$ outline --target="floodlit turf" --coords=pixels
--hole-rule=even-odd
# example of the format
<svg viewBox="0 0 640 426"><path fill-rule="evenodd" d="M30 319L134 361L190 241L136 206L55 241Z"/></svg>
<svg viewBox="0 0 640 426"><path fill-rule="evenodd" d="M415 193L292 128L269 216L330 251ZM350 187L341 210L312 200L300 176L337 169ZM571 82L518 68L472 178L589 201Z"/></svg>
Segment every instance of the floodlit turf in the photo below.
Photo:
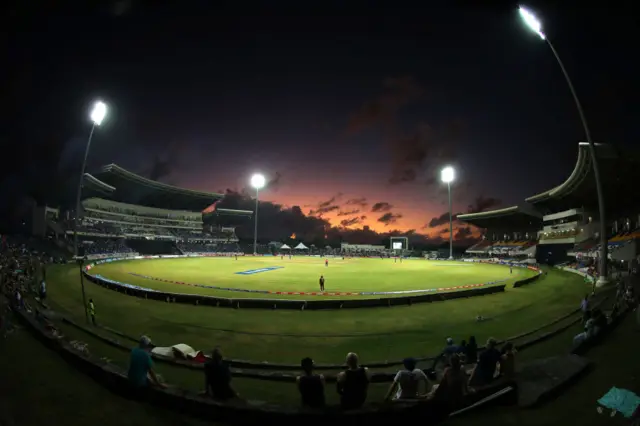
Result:
<svg viewBox="0 0 640 426"><path fill-rule="evenodd" d="M489 337L506 338L537 327L576 308L588 287L578 275L551 270L548 274L529 286L516 289L508 287L505 293L408 306L318 311L236 309L166 303L127 296L91 283L86 284L87 297L95 300L98 322L133 335L148 334L159 345L188 344L197 349L207 350L220 345L230 358L261 361L298 363L303 356L312 356L319 363L340 363L348 351L359 352L364 362L434 354L442 348L445 338L451 336L458 340L474 334L480 342ZM54 309L79 321L85 321L77 266L51 266L47 274L49 283L48 300ZM462 280L460 274L471 274L472 267L440 267L433 265L433 269L424 270L423 274L440 274L438 279L445 282L448 273L455 279ZM162 261L151 261L137 264L146 265L157 275ZM298 264L298 268L309 267L313 276L325 266ZM396 271L411 264L408 260L401 265L389 263L390 269ZM235 262L230 259L214 259L212 265ZM190 270L183 269L183 281L191 281ZM497 266L486 266L496 271L505 270ZM485 317L486 321L476 322L477 315ZM271 271L248 277L267 276Z"/></svg>
<svg viewBox="0 0 640 426"><path fill-rule="evenodd" d="M392 259L329 259L329 266L325 266L323 258L307 257L282 258L271 257L205 258L153 259L125 261L96 265L91 272L117 281L162 291L220 296L234 298L268 297L275 298L343 298L348 296L303 296L224 291L181 284L175 282L242 289L293 292L319 292L318 279L322 274L325 278L325 292L377 292L411 290L430 290L477 284L486 284L498 281L508 283L531 276L534 272L516 267L511 275L508 267L499 265L441 261L407 260L397 263ZM358 295L351 298L380 298L375 295ZM139 275L173 281L169 283L142 277Z"/></svg>

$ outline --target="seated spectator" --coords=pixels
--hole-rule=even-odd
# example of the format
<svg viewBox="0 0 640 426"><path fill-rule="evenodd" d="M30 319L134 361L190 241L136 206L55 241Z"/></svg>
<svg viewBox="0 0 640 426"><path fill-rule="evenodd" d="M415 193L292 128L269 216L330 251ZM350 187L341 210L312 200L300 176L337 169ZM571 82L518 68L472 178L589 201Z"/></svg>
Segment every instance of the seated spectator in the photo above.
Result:
<svg viewBox="0 0 640 426"><path fill-rule="evenodd" d="M467 343L465 340L461 340L459 347L458 345L458 350L457 354L460 355L464 356L466 353ZM461 361L465 360L463 359L465 358L461 358Z"/></svg>
<svg viewBox="0 0 640 426"><path fill-rule="evenodd" d="M451 365L445 369L443 377L439 384L434 386L428 397L440 401L448 406L448 410L452 411L461 406L465 395L472 391L467 385L468 380L467 376L461 366L461 361L459 355L453 355L450 359Z"/></svg>
<svg viewBox="0 0 640 426"><path fill-rule="evenodd" d="M451 356L460 352L460 348L459 346L454 344L454 340L450 337L446 339L446 345L442 353L445 363L447 366L449 363L449 359Z"/></svg>
<svg viewBox="0 0 640 426"><path fill-rule="evenodd" d="M389 400L395 391L394 399L413 399L425 396L429 389L429 381L424 372L416 367L416 360L412 358L408 358L403 361L405 369L398 371L386 395L385 400ZM425 391L423 395L419 391L420 383L425 382Z"/></svg>
<svg viewBox="0 0 640 426"><path fill-rule="evenodd" d="M325 396L324 392L325 380L324 376L320 374L313 374L314 361L310 358L304 358L301 362L301 366L305 374L296 378L297 385L301 396L303 406L314 408L320 408L325 406Z"/></svg>
<svg viewBox="0 0 640 426"><path fill-rule="evenodd" d="M517 352L511 342L506 342L501 351L502 354L499 361L500 371L500 376L509 378L513 378L515 375L515 353Z"/></svg>
<svg viewBox="0 0 640 426"><path fill-rule="evenodd" d="M477 355L478 348L475 336L470 336L464 352L465 358L465 362L469 364L475 364L477 361L478 353Z"/></svg>
<svg viewBox="0 0 640 426"><path fill-rule="evenodd" d="M498 362L500 361L501 353L496 348L497 342L494 338L490 338L487 340L486 349L479 355L478 362L471 376L469 384L472 386L482 386L488 384L493 380Z"/></svg>
<svg viewBox="0 0 640 426"><path fill-rule="evenodd" d="M590 311L586 311L584 315L586 319L584 326L584 332L580 333L574 337L573 342L573 346L576 347L585 341L593 337L595 331L594 326L594 321L592 315Z"/></svg>
<svg viewBox="0 0 640 426"><path fill-rule="evenodd" d="M239 394L231 387L231 373L227 363L224 360L220 349L216 348L212 352L211 360L207 361L204 366L205 376L205 393L215 399L220 400L228 400L234 398L239 398Z"/></svg>
<svg viewBox="0 0 640 426"><path fill-rule="evenodd" d="M141 336L138 347L132 349L130 356L128 375L129 383L135 388L144 388L151 384L162 388L166 388L166 385L161 383L158 378L153 369L153 362L150 355L151 341L147 336Z"/></svg>
<svg viewBox="0 0 640 426"><path fill-rule="evenodd" d="M359 365L358 359L358 355L354 353L349 353L346 358L347 370L339 373L337 377L337 391L340 396L341 408L346 410L358 408L362 406L366 400L369 383L370 381L368 369Z"/></svg>

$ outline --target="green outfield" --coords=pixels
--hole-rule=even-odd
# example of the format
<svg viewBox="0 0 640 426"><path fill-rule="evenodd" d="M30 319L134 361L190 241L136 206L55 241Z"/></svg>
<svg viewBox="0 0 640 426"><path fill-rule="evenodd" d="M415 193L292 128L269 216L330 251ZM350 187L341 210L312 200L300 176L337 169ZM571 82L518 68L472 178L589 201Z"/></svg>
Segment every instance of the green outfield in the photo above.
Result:
<svg viewBox="0 0 640 426"><path fill-rule="evenodd" d="M532 271L515 267L512 274L507 266L462 262L407 260L398 263L393 259L355 259L329 258L329 265L325 266L323 258L307 257L271 257L206 258L149 259L113 262L95 266L90 272L117 281L166 292L199 294L235 298L248 298L263 297L296 299L314 297L313 295L288 295L231 291L187 285L192 284L250 290L278 292L301 292L310 293L319 291L318 279L322 275L325 279L325 293L347 292L354 293L424 290L429 292L439 288L449 292L452 288L478 284L488 285L497 281L508 284L533 275ZM365 298L379 298L379 295L360 294L350 297ZM322 299L348 297L321 295ZM164 282L157 279L163 279L173 282Z"/></svg>
<svg viewBox="0 0 640 426"><path fill-rule="evenodd" d="M364 362L432 355L442 348L445 338L450 336L458 340L474 335L482 342L488 337L507 338L538 327L577 308L581 298L589 288L578 275L553 270L529 286L514 289L509 284L504 293L407 306L317 311L246 309L236 309L168 303L128 296L89 282L86 286L87 297L94 300L99 323L134 336L147 334L161 347L184 342L197 349L207 350L220 345L231 358L258 361L298 363L301 357L312 356L319 363L340 363L348 351L359 352ZM223 259L174 259L119 262L94 269L117 280L132 272L191 282L222 279L234 280L238 284L266 288L314 290L319 273L326 273L328 289L342 281L349 291L370 290L373 285L388 289L422 288L414 280L423 279L433 286L471 284L509 277L509 268L492 265L475 265L467 267L446 266L448 262L406 261L396 264L391 260L331 260L328 268L309 259L285 263L285 268L246 276L234 276L233 271L264 267L264 262L273 260L248 258L243 260ZM53 309L80 322L85 321L77 266L50 266L48 273L48 301ZM190 287L139 278L145 282L128 278L128 282L158 288L165 285L186 292ZM299 284L307 274L311 283ZM527 272L514 269L514 275ZM486 321L476 322L480 314ZM354 279L350 285L347 277Z"/></svg>

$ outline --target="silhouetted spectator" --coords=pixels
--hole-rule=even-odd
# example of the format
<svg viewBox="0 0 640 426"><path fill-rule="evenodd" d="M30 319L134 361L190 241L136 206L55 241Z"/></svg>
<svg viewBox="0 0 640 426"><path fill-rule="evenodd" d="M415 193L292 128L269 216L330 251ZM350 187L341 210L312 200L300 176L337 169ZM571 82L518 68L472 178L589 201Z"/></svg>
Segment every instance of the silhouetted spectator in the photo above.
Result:
<svg viewBox="0 0 640 426"><path fill-rule="evenodd" d="M358 359L358 355L354 353L349 353L346 358L347 370L339 373L337 377L337 391L340 395L341 405L342 409L353 409L361 407L366 400L369 382L370 382L369 373L367 368L359 366Z"/></svg>
<svg viewBox="0 0 640 426"><path fill-rule="evenodd" d="M475 336L470 336L469 341L466 346L465 351L465 362L470 364L474 364L477 362L478 354L478 347Z"/></svg>
<svg viewBox="0 0 640 426"><path fill-rule="evenodd" d="M429 381L424 372L416 367L416 360L412 358L408 358L403 361L405 369L398 371L391 386L388 391L385 400L390 399L395 392L394 399L414 399L426 394L429 390ZM425 391L421 394L419 391L421 381L425 383Z"/></svg>
<svg viewBox="0 0 640 426"><path fill-rule="evenodd" d="M439 401L439 403L446 405L448 411L452 411L464 404L464 397L470 390L467 385L468 378L461 366L461 362L458 355L453 355L450 359L451 365L446 368L442 379L438 385L434 385L433 389L429 395L429 399L433 398Z"/></svg>
<svg viewBox="0 0 640 426"><path fill-rule="evenodd" d="M576 347L593 336L595 332L594 321L592 315L590 311L586 311L584 314L585 321L584 326L584 331L575 336L573 340L573 346Z"/></svg>
<svg viewBox="0 0 640 426"><path fill-rule="evenodd" d="M480 355L476 367L473 372L469 384L472 386L480 386L488 384L493 380L498 362L500 359L501 355L500 351L496 349L497 341L493 338L489 338L487 341L486 348Z"/></svg>
<svg viewBox="0 0 640 426"><path fill-rule="evenodd" d="M228 364L224 361L221 349L217 348L212 351L211 360L207 361L204 366L205 376L205 393L215 399L220 400L227 400L232 398L239 397L238 393L231 387L231 373Z"/></svg>
<svg viewBox="0 0 640 426"><path fill-rule="evenodd" d="M323 375L313 373L314 361L310 358L304 358L301 362L301 366L304 372L304 374L296 378L297 385L301 396L303 406L314 408L324 407L325 403L325 392L324 394L325 379Z"/></svg>
<svg viewBox="0 0 640 426"><path fill-rule="evenodd" d="M501 351L502 353L499 361L500 367L500 375L509 378L513 378L515 375L515 355L516 351L513 344L510 342L506 342Z"/></svg>
<svg viewBox="0 0 640 426"><path fill-rule="evenodd" d="M146 336L142 336L139 342L139 346L132 349L129 362L128 377L129 383L135 388L144 388L150 384L165 388L166 386L160 382L153 369L153 362L149 352L151 348L151 340Z"/></svg>

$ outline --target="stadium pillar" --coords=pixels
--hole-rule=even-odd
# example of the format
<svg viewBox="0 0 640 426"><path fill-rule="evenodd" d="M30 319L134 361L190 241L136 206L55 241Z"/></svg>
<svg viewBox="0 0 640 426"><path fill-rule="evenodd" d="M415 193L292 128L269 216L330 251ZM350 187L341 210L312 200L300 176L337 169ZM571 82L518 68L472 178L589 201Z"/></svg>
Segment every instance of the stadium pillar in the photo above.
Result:
<svg viewBox="0 0 640 426"><path fill-rule="evenodd" d="M595 145L591 137L590 132L585 115L578 97L570 78L557 52L551 42L542 31L542 27L540 21L527 9L520 7L519 12L521 17L528 27L547 43L553 54L564 76L573 98L578 111L585 134L592 163L593 170L599 209L600 231L600 249L599 254L600 262L599 275L598 280L594 283L594 287L602 287L608 283L608 272L607 268L608 252L608 244L604 195L603 193Z"/></svg>

